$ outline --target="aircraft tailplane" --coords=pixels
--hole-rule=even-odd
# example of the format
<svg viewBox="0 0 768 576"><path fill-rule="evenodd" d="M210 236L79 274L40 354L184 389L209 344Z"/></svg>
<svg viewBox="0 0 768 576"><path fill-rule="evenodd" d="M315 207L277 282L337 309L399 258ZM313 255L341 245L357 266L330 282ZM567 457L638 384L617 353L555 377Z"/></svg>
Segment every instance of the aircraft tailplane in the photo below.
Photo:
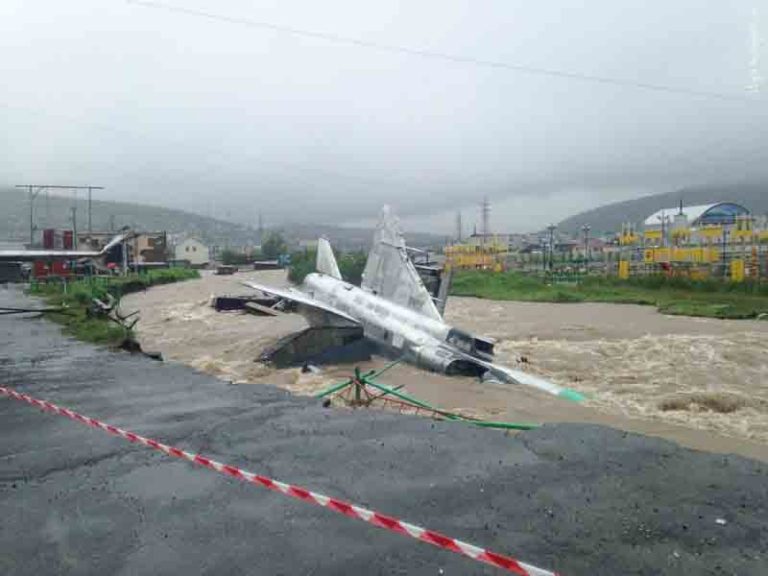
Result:
<svg viewBox="0 0 768 576"><path fill-rule="evenodd" d="M343 280L330 244L328 240L324 238L320 238L318 241L316 264L316 270L321 273L332 277L339 280Z"/></svg>

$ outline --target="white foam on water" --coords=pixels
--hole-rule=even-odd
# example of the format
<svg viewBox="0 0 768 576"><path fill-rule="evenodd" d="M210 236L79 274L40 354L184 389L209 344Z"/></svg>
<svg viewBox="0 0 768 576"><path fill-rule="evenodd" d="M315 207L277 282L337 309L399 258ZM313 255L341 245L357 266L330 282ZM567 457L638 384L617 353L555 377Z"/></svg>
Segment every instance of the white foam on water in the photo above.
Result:
<svg viewBox="0 0 768 576"><path fill-rule="evenodd" d="M497 362L592 396L586 403L601 412L682 425L689 428L709 430L728 436L768 442L768 322L726 321L661 315L651 307L598 304L552 304L488 301L471 298L450 298L448 304L447 321L473 333L497 338ZM301 374L298 370L274 370L254 362L266 345L305 326L300 316L258 317L235 313L218 313L209 306L210 295L242 293L241 278L206 275L199 280L158 287L123 298L124 310L141 309L138 335L144 349L161 351L167 359L183 362L228 381L277 384L298 394L312 394L348 376L352 367L328 367L322 375ZM449 397L458 405L470 412L492 417L498 399L491 393L486 399L474 380L434 380L433 384L441 389L438 403ZM405 368L389 374L390 383L412 384L425 379L424 372ZM252 276L259 281L279 286L285 280L282 272L259 272ZM517 362L524 355L529 362Z"/></svg>
<svg viewBox="0 0 768 576"><path fill-rule="evenodd" d="M571 387L590 396L587 404L601 411L670 422L759 441L768 441L768 334L745 332L725 335L649 335L634 339L612 340L508 340L497 345L499 361L514 364L521 355L527 358L526 370L533 371L561 385Z"/></svg>

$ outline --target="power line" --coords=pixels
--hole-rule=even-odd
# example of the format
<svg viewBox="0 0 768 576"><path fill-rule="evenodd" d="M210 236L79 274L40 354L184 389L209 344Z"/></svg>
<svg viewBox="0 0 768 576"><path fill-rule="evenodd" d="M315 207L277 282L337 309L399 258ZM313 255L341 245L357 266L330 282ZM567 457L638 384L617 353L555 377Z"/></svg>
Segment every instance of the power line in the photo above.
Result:
<svg viewBox="0 0 768 576"><path fill-rule="evenodd" d="M619 87L732 101L755 101L745 95L724 93L692 89L684 87L634 81L626 79L529 66L506 62L482 59L472 57L375 42L328 33L306 30L262 21L230 16L178 6L152 0L125 0L128 4L198 17L214 21L268 30L373 50L444 61L505 70L519 73L608 85Z"/></svg>

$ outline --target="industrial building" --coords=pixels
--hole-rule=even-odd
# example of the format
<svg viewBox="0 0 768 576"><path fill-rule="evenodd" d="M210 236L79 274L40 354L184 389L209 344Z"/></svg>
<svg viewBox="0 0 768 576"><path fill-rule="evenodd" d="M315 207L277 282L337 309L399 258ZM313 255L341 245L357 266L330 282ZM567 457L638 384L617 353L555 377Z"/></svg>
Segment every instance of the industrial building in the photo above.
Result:
<svg viewBox="0 0 768 576"><path fill-rule="evenodd" d="M746 207L733 202L724 201L709 204L658 210L644 219L641 231L636 231L635 226L627 222L622 228L617 249L618 275L625 278L633 274L661 272L688 276L692 278L721 277L736 281L759 277L765 273L766 264L765 259L768 231L760 219L754 217Z"/></svg>
<svg viewBox="0 0 768 576"><path fill-rule="evenodd" d="M718 227L718 231L728 231L741 223L751 219L750 211L745 207L735 203L727 202L721 202L710 204L693 206L659 210L646 218L643 224L645 238L665 241L676 236L675 232L685 231L685 233L695 235L711 227Z"/></svg>

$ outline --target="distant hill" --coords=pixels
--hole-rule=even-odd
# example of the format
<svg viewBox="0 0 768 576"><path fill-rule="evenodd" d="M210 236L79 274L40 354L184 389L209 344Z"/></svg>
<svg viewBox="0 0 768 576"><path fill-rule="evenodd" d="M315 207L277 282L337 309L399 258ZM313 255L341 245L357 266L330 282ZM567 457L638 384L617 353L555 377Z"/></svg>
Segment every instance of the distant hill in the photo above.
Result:
<svg viewBox="0 0 768 576"><path fill-rule="evenodd" d="M172 235L187 235L196 237L211 245L240 247L260 244L259 234L256 228L175 209L123 202L92 200L92 226L94 231L117 230L125 226L144 231L166 231ZM312 240L324 235L336 246L344 250L369 248L373 233L371 229L349 228L317 224L289 224L279 228L288 241L295 244L300 240ZM75 203L72 198L42 194L35 200L35 224L38 229L49 228L72 228L71 207L76 205L78 230L87 230L87 202L82 198ZM29 242L29 206L26 193L15 189L0 189L0 241ZM438 245L444 240L441 236L414 233L406 235L410 244L420 247Z"/></svg>
<svg viewBox="0 0 768 576"><path fill-rule="evenodd" d="M108 231L126 226L143 231L166 231L170 234L189 234L211 244L229 245L244 245L258 243L258 232L248 227L179 210L131 203L93 200L92 207L92 226L94 231ZM40 194L35 202L35 225L39 228L72 228L71 207L76 205L78 230L87 230L87 202L81 198L76 204L72 198ZM0 190L0 239L29 241L29 206L26 192L17 190Z"/></svg>
<svg viewBox="0 0 768 576"><path fill-rule="evenodd" d="M768 182L688 188L672 192L647 196L632 200L609 204L574 215L558 223L558 230L565 233L577 233L583 225L589 225L595 234L606 232L619 232L623 222L633 222L640 224L648 216L658 210L678 206L681 198L685 206L710 203L721 201L732 201L743 205L755 214L760 215L768 213Z"/></svg>
<svg viewBox="0 0 768 576"><path fill-rule="evenodd" d="M290 224L282 227L286 236L291 238L314 239L324 236L330 240L332 244L346 250L368 249L372 242L374 230L366 228L350 228L319 224ZM420 248L436 249L442 247L446 242L448 236L416 232L406 232L404 235L409 246Z"/></svg>

